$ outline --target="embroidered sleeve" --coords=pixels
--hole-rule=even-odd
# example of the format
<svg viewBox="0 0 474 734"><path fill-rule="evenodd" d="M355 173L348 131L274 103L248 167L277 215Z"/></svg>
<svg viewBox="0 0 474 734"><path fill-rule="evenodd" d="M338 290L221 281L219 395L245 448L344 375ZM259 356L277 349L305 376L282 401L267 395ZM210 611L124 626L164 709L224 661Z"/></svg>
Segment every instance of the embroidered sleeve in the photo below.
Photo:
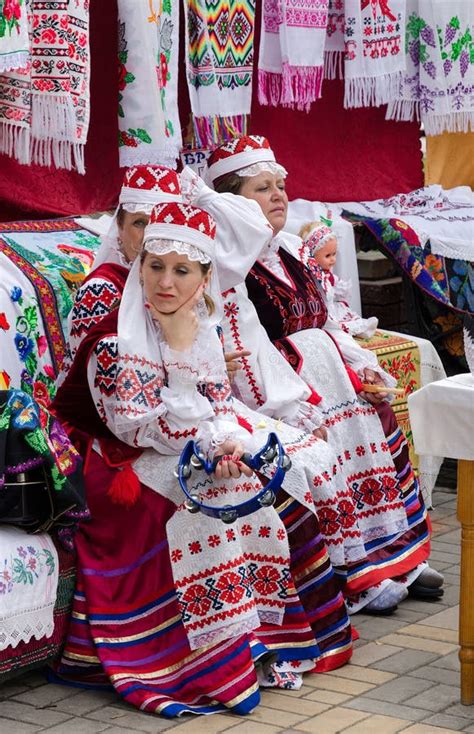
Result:
<svg viewBox="0 0 474 734"><path fill-rule="evenodd" d="M322 425L323 421L323 415L320 409L316 406L308 402L297 401L293 401L293 403L285 406L280 416L281 420L294 427L305 431L311 433Z"/></svg>
<svg viewBox="0 0 474 734"><path fill-rule="evenodd" d="M182 185L189 190L190 202L208 211L216 221L217 227L216 250L216 262L222 291L226 290L242 283L261 252L273 238L273 232L258 203L244 197L228 193L220 194L210 188L200 179L196 180L194 172L189 173L186 167L181 174ZM189 177L194 177L189 187L186 182Z"/></svg>
<svg viewBox="0 0 474 734"><path fill-rule="evenodd" d="M76 294L74 304L69 317L69 328L68 359L73 360L81 343L92 327L119 305L120 299L120 294L114 283L100 278L92 278L79 288Z"/></svg>
<svg viewBox="0 0 474 734"><path fill-rule="evenodd" d="M119 379L117 340L116 335L99 340L89 361L88 370L89 387L98 413L111 432L127 444L140 447L151 447L161 454L178 455L189 439L200 441L205 452L212 453L220 442L238 434L239 428L234 417L223 424L215 414L213 406L198 382L198 376L187 354L168 349L161 374L152 376L139 366L129 365Z"/></svg>

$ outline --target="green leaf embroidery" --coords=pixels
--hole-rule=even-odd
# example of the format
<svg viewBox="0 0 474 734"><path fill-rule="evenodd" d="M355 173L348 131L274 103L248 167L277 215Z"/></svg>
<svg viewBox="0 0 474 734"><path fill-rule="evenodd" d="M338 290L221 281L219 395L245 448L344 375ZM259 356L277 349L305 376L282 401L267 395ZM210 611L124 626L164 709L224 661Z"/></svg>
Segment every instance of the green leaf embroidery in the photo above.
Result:
<svg viewBox="0 0 474 734"><path fill-rule="evenodd" d="M162 5L162 12L171 15L171 0L163 0Z"/></svg>
<svg viewBox="0 0 474 734"><path fill-rule="evenodd" d="M136 137L137 137L143 142L149 144L153 141L152 140L148 133L143 129L139 128L136 132Z"/></svg>
<svg viewBox="0 0 474 734"><path fill-rule="evenodd" d="M31 377L35 376L37 370L38 364L36 356L32 353L30 353L27 358L25 362L25 366L27 371Z"/></svg>
<svg viewBox="0 0 474 734"><path fill-rule="evenodd" d="M25 308L24 315L30 326L31 330L37 329L38 324L38 318L37 311L35 306L29 306Z"/></svg>
<svg viewBox="0 0 474 734"><path fill-rule="evenodd" d="M132 72L127 72L124 78L125 83L128 84L129 84L135 81L135 77Z"/></svg>

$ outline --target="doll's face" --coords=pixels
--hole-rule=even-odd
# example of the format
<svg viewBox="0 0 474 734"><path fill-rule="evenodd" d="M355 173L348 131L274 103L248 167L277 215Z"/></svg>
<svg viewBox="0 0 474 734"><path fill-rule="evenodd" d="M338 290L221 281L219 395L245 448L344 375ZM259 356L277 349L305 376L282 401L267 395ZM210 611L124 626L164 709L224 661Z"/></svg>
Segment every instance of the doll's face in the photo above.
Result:
<svg viewBox="0 0 474 734"><path fill-rule="evenodd" d="M330 270L335 265L337 257L337 241L335 237L331 237L321 248L314 253L313 258L320 267L324 270Z"/></svg>
<svg viewBox="0 0 474 734"><path fill-rule="evenodd" d="M139 212L133 213L123 210L117 223L121 245L121 249L126 258L129 262L133 262L141 252L143 244L144 230L149 220L149 215L144 212Z"/></svg>
<svg viewBox="0 0 474 734"><path fill-rule="evenodd" d="M272 227L275 235L284 227L287 217L288 197L285 190L285 180L278 174L273 174L269 172L263 172L257 175L245 178L240 190L240 195L253 200L257 201L261 208L263 213Z"/></svg>
<svg viewBox="0 0 474 734"><path fill-rule="evenodd" d="M169 314L173 313L190 300L202 283L207 283L211 274L203 272L203 268L199 262L189 260L187 256L174 252L158 255L147 252L141 267L141 274L145 297L159 312Z"/></svg>

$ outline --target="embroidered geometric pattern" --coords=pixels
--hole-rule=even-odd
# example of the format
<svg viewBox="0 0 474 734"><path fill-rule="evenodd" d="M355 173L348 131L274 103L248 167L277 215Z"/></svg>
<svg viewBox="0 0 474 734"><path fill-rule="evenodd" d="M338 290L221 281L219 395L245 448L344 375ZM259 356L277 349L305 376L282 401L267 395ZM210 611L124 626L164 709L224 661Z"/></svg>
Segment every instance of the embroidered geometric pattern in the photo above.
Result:
<svg viewBox="0 0 474 734"><path fill-rule="evenodd" d="M95 354L97 358L97 368L95 380L95 385L103 395L109 396L113 394L115 389L115 382L117 371L117 366L118 348L116 340L105 339L99 341L95 348Z"/></svg>
<svg viewBox="0 0 474 734"><path fill-rule="evenodd" d="M210 215L206 212L199 208L184 204L175 202L160 204L154 207L150 221L150 225L161 224L171 224L197 231L211 239L215 239L216 224Z"/></svg>
<svg viewBox="0 0 474 734"><path fill-rule="evenodd" d="M137 189L139 191L158 191L163 193L176 194L180 194L180 183L176 172L166 167L162 166L141 165L129 168L126 172L124 178L123 186L129 188Z"/></svg>
<svg viewBox="0 0 474 734"><path fill-rule="evenodd" d="M188 0L189 55L188 80L197 90L201 86L208 86L217 81L218 89L232 89L250 86L252 77L255 0L209 0L205 4L197 0Z"/></svg>
<svg viewBox="0 0 474 734"><path fill-rule="evenodd" d="M73 308L71 324L70 336L75 337L79 337L85 334L105 316L118 306L120 302L120 293L113 282L91 279L81 287L80 292Z"/></svg>
<svg viewBox="0 0 474 734"><path fill-rule="evenodd" d="M253 150L271 150L268 140L264 136L251 135L246 136L242 136L226 143L218 147L211 155L207 164L211 166L220 160L229 158L234 155L247 152Z"/></svg>

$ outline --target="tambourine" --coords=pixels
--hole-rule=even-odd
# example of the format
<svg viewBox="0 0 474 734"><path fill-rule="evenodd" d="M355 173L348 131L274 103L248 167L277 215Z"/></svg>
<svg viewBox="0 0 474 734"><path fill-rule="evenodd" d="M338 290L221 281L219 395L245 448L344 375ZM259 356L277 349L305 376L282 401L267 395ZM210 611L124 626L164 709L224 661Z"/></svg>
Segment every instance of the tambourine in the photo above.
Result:
<svg viewBox="0 0 474 734"><path fill-rule="evenodd" d="M291 461L284 449L277 435L271 431L268 436L266 444L253 456L245 452L239 459L256 472L271 466L276 467L273 476L269 479L264 475L260 477L268 481L258 493L249 499L237 505L227 505L220 507L212 506L200 501L198 494L189 490L186 483L194 470L203 470L209 475L213 473L221 457L217 456L212 462L207 461L195 441L189 441L186 445L181 454L175 474L186 497L185 506L191 514L201 512L207 516L219 519L227 524L233 523L237 518L249 515L263 507L274 505L277 491L281 488L286 473L291 467Z"/></svg>

